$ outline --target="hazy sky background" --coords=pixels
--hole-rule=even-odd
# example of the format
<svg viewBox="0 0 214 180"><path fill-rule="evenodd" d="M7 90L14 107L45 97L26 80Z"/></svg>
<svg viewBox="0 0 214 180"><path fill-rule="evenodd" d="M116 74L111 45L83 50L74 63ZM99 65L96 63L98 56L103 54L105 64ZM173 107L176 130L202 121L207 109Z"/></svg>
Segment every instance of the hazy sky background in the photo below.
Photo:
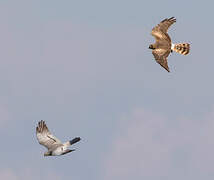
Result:
<svg viewBox="0 0 214 180"><path fill-rule="evenodd" d="M140 180L144 179L149 180L213 180L214 174L214 99L213 70L214 65L213 56L213 33L214 29L213 14L214 1L174 1L110 0L106 1L96 0L60 0L38 0L34 1L26 0L0 0L0 80L1 84L0 93L0 133L1 139L0 162L0 179L11 180L62 180L66 179L81 180ZM191 42L191 52L187 57L176 53L171 54L169 58L169 66L172 73L168 73L156 63L148 46L155 41L150 34L151 29L162 20L173 16L177 17L177 22L168 30L173 42ZM78 151L59 157L44 157L45 148L39 145L36 138L35 129L37 122L41 119L45 120L51 132L64 142L79 135L83 140L74 146Z"/></svg>

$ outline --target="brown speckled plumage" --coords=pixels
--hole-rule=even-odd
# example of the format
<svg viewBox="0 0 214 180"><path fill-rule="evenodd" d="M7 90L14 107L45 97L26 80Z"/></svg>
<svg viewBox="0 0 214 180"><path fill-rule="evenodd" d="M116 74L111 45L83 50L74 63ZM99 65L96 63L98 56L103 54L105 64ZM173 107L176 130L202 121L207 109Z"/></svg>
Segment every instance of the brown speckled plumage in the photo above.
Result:
<svg viewBox="0 0 214 180"><path fill-rule="evenodd" d="M172 50L173 51L174 51L184 55L188 54L190 49L190 45L187 43L175 44L173 48L172 47L171 39L167 32L169 27L174 23L176 22L176 18L172 17L168 19L165 19L158 24L158 25L153 28L151 34L155 37L156 41L155 44L151 44L148 48L152 49L152 53L156 61L165 69L169 72L170 72L168 65L167 58Z"/></svg>

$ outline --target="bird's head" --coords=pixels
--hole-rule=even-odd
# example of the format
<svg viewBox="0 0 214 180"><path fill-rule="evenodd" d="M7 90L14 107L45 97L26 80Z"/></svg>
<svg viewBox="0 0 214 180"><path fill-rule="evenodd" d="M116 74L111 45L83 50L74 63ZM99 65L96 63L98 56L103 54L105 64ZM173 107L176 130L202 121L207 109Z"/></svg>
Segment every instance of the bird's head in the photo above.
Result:
<svg viewBox="0 0 214 180"><path fill-rule="evenodd" d="M149 49L155 49L152 43L150 46L149 44Z"/></svg>

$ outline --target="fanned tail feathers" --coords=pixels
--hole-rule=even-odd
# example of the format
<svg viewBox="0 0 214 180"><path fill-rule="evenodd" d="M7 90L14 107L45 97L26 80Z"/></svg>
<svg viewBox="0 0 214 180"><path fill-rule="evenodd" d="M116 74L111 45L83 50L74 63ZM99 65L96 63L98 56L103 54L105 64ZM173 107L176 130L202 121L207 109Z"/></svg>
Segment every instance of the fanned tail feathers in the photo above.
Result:
<svg viewBox="0 0 214 180"><path fill-rule="evenodd" d="M183 55L187 55L189 53L190 49L190 44L186 43L180 43L176 44L173 44L172 46L172 50Z"/></svg>

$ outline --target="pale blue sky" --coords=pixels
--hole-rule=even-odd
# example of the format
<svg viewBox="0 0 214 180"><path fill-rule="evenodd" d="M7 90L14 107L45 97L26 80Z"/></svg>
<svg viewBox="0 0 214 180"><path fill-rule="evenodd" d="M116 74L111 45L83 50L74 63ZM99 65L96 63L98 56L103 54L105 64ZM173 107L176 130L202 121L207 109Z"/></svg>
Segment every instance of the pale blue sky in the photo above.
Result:
<svg viewBox="0 0 214 180"><path fill-rule="evenodd" d="M214 176L214 143L213 139L214 135L213 69L214 65L212 54L214 24L213 19L213 1L167 1L113 0L103 1L93 0L89 1L23 0L18 1L0 0L0 45L1 53L0 80L1 84L0 93L0 122L1 148L0 179L17 180L54 179L97 180L140 179L155 180L159 179L212 180ZM174 53L170 55L169 60L170 73L168 73L156 63L148 47L155 40L150 34L151 29L162 20L173 16L177 17L177 22L168 30L173 42L191 42L191 52L187 57ZM40 119L45 120L51 131L62 141L66 141L76 136L80 136L83 140L75 145L77 151L61 157L44 158L43 154L46 150L36 141L35 128Z"/></svg>

